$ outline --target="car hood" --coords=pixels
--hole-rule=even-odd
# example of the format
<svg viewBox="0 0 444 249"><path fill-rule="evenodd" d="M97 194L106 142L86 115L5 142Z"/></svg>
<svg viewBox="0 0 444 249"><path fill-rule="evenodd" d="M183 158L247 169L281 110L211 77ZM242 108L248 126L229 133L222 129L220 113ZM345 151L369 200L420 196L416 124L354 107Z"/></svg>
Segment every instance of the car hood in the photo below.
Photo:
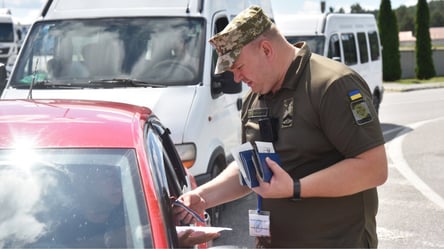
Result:
<svg viewBox="0 0 444 249"><path fill-rule="evenodd" d="M172 133L171 136L175 143L181 143L183 139L181 135L183 133L194 98L196 90L196 86L188 86L186 87L150 88L124 88L102 89L89 89L49 90L45 90L33 89L32 96L33 99L81 99L102 100L126 103L149 107L153 112ZM9 89L1 98L8 99L22 99L26 98L28 94L28 90L13 89Z"/></svg>

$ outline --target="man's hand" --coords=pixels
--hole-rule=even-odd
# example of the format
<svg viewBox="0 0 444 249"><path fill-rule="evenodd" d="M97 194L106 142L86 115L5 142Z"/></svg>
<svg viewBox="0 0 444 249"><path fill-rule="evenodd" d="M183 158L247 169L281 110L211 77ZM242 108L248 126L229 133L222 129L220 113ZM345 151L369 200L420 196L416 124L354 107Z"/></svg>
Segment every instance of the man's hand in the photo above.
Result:
<svg viewBox="0 0 444 249"><path fill-rule="evenodd" d="M178 234L179 242L179 246L182 247L192 247L195 245L203 243L210 241L219 237L221 235L218 233L206 233L202 231L195 231L191 228L187 230L179 233Z"/></svg>
<svg viewBox="0 0 444 249"><path fill-rule="evenodd" d="M273 173L273 177L271 179L269 183L262 181L258 176L258 179L260 186L251 189L264 198L288 198L293 196L293 180L289 174L279 165L274 161L267 157L266 162L270 169Z"/></svg>
<svg viewBox="0 0 444 249"><path fill-rule="evenodd" d="M196 193L192 191L186 193L179 197L179 200L185 205L193 210L198 214L203 215L205 210L205 205L206 207L205 201L201 196ZM181 225L188 224L192 224L197 222L197 221L193 216L192 214L191 214L183 208L182 207L174 206L173 208L173 212L176 218L177 222L183 224Z"/></svg>

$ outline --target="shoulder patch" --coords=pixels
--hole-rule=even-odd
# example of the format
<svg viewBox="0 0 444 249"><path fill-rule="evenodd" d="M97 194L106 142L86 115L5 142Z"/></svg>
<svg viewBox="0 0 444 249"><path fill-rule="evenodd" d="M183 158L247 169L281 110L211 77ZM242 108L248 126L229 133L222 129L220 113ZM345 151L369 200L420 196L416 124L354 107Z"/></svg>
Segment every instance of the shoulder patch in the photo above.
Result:
<svg viewBox="0 0 444 249"><path fill-rule="evenodd" d="M362 96L359 90L352 90L354 91L350 91L348 94L349 97L351 101L357 100L362 98Z"/></svg>
<svg viewBox="0 0 444 249"><path fill-rule="evenodd" d="M370 110L366 101L362 98L362 97L355 101L352 101L350 105L351 106L351 110L353 114L355 120L358 125L362 125L371 122L373 119Z"/></svg>

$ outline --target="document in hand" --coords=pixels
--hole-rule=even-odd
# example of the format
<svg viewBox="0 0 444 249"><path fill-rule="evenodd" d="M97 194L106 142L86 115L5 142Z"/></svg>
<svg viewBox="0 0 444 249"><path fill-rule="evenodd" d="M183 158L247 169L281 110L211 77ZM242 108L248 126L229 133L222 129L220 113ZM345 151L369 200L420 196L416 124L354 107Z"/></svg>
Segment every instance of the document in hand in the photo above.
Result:
<svg viewBox="0 0 444 249"><path fill-rule="evenodd" d="M241 183L251 188L259 186L258 177L264 181L269 182L272 176L272 172L265 161L265 157L270 157L274 162L275 160L278 164L282 164L278 155L275 151L272 142L265 142L257 141L252 143L248 142L243 144L238 147L233 149L232 152L233 156L238 163L241 174Z"/></svg>

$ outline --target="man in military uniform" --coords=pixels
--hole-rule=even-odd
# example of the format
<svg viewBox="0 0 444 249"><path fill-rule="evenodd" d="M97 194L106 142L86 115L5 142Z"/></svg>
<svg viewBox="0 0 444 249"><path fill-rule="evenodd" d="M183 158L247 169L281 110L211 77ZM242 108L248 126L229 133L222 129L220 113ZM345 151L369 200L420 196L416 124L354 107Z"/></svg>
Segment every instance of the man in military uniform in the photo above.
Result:
<svg viewBox="0 0 444 249"><path fill-rule="evenodd" d="M257 236L257 247L373 248L377 247L376 216L378 205L377 187L387 180L387 162L382 133L377 114L372 104L371 94L365 81L356 73L340 63L312 53L306 43L289 44L259 6L252 6L242 12L229 23L226 28L210 40L219 55L216 72L232 71L237 82L242 81L252 89L245 98L242 113L243 141L271 141L282 162L281 166L267 158L267 163L273 173L270 183L260 181L260 186L250 189L239 184L239 167L233 162L218 177L181 197L184 203L199 211L239 198L253 191L263 198L261 209L269 212L269 236ZM192 217L179 210L175 210L183 221L192 221Z"/></svg>

